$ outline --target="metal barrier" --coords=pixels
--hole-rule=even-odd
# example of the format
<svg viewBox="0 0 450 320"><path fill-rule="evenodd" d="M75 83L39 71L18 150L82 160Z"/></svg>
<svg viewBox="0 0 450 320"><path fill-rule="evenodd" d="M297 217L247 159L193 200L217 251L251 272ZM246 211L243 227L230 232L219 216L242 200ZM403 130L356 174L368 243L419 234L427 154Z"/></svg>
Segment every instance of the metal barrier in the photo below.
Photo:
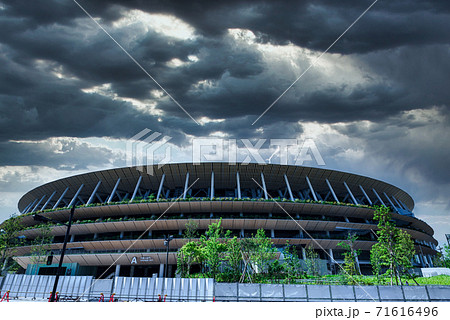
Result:
<svg viewBox="0 0 450 320"><path fill-rule="evenodd" d="M10 290L10 298L13 299L21 298L38 299L43 299L48 298L50 292L52 291L55 278L55 276L36 275L14 274L8 274L5 279L3 284L2 289L6 290ZM86 292L86 296L85 300L89 298L89 292L93 277L91 276L61 276L57 288L60 297L70 297L75 298L80 297Z"/></svg>
<svg viewBox="0 0 450 320"><path fill-rule="evenodd" d="M266 284L215 283L213 279L157 278L117 277L113 279L94 280L92 276L61 276L57 289L61 300L72 301L79 299L81 301L98 301L103 293L107 302L114 293L114 301L258 301L321 301L325 302L342 301L406 301L450 301L450 286L346 286L342 285ZM10 299L24 298L29 299L41 299L46 301L53 286L55 276L14 274L8 274L3 281L1 288L2 292L10 291L9 295Z"/></svg>
<svg viewBox="0 0 450 320"><path fill-rule="evenodd" d="M450 301L450 286L355 286L333 285L298 285L276 284L252 284L230 283L215 283L215 301L294 301L298 302L307 301L319 301L323 302L354 301L358 302L379 301L383 302L390 301L401 301L405 302L420 301Z"/></svg>
<svg viewBox="0 0 450 320"><path fill-rule="evenodd" d="M214 280L209 278L201 279L164 278L142 278L120 277L116 277L114 283L114 288L115 298L121 301L156 301L160 300L171 301L212 301L214 294Z"/></svg>

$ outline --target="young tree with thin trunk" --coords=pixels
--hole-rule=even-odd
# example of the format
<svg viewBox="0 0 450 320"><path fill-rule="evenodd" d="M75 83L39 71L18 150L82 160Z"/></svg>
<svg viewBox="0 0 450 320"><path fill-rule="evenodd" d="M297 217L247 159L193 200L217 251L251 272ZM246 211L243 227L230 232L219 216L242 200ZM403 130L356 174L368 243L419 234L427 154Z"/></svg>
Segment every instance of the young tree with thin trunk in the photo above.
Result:
<svg viewBox="0 0 450 320"><path fill-rule="evenodd" d="M361 271L357 262L357 258L361 251L355 249L355 244L358 238L358 236L354 233L348 233L346 241L338 243L338 245L345 250L344 255L344 263L343 270L349 275L361 275Z"/></svg>
<svg viewBox="0 0 450 320"><path fill-rule="evenodd" d="M378 231L376 232L378 239L377 243L371 247L371 261L374 272L378 278L383 268L387 267L386 275L390 277L390 284L393 285L395 279L396 284L401 283L401 273L405 270L409 269L413 266L411 262L415 252L414 243L410 236L407 232L400 229L395 226L395 222L391 220L391 216L389 208L383 206L377 207L374 213L374 220L378 221Z"/></svg>
<svg viewBox="0 0 450 320"><path fill-rule="evenodd" d="M37 273L37 268L39 264L45 262L45 259L51 251L51 244L54 238L52 234L50 224L44 224L39 227L38 232L38 236L33 240L32 245L30 251L31 256L30 257L31 260Z"/></svg>
<svg viewBox="0 0 450 320"><path fill-rule="evenodd" d="M287 241L286 245L283 250L284 259L283 268L286 274L288 282L290 284L291 280L295 279L302 275L302 268L299 256L298 255L297 250L295 246L291 245Z"/></svg>
<svg viewBox="0 0 450 320"><path fill-rule="evenodd" d="M311 245L306 248L306 257L305 262L308 275L314 276L318 276L320 272L319 261L319 256L318 254Z"/></svg>

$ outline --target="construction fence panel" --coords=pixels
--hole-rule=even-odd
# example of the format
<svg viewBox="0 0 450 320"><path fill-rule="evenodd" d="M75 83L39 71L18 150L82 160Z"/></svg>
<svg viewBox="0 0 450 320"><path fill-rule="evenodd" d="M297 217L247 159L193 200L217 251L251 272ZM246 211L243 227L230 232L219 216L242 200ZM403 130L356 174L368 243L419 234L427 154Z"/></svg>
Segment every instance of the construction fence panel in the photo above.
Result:
<svg viewBox="0 0 450 320"><path fill-rule="evenodd" d="M158 299L169 301L213 301L214 289L215 284L213 279L192 279L170 278L158 278L116 277L114 280L114 289L115 297L121 301L158 301Z"/></svg>
<svg viewBox="0 0 450 320"><path fill-rule="evenodd" d="M403 289L404 294L406 302L407 301L428 301L429 299L427 291L427 288L423 286L404 286Z"/></svg>
<svg viewBox="0 0 450 320"><path fill-rule="evenodd" d="M402 287L394 286L378 286L380 299L382 301L404 301L405 299L403 293Z"/></svg>
<svg viewBox="0 0 450 320"><path fill-rule="evenodd" d="M352 286L345 285L341 286L337 286L334 285L330 286L331 296L333 301L356 301L354 287Z"/></svg>
<svg viewBox="0 0 450 320"><path fill-rule="evenodd" d="M449 301L450 299L450 286L427 286L426 288L429 294L429 297L430 301Z"/></svg>
<svg viewBox="0 0 450 320"><path fill-rule="evenodd" d="M261 300L266 301L283 301L284 299L284 286L281 284L262 284L260 285L261 295Z"/></svg>
<svg viewBox="0 0 450 320"><path fill-rule="evenodd" d="M236 298L238 294L238 283L215 283L215 297L217 301L236 301Z"/></svg>
<svg viewBox="0 0 450 320"><path fill-rule="evenodd" d="M308 301L324 301L326 302L331 301L331 293L330 286L326 285L307 285Z"/></svg>
<svg viewBox="0 0 450 320"><path fill-rule="evenodd" d="M14 274L7 274L2 290L10 290L10 298L44 299L49 297L54 285L55 276L36 275ZM92 276L61 276L58 283L57 290L60 297L64 296L78 299L83 292L89 292L92 280Z"/></svg>
<svg viewBox="0 0 450 320"><path fill-rule="evenodd" d="M109 300L111 293L115 293L115 298L121 301L158 301L159 298L164 301L212 301L215 297L216 301L342 301L450 301L450 286L370 286L306 285L280 284L216 283L213 279L153 278L147 278L117 277L113 279L95 280L90 276L61 276L58 285L59 296L62 298L95 301L99 300L101 293L104 293L105 301ZM13 274L9 274L3 279L2 292L9 290L11 299L19 298L34 299L48 299L53 286L56 276Z"/></svg>
<svg viewBox="0 0 450 320"><path fill-rule="evenodd" d="M91 286L89 293L89 299L100 299L102 293L104 296L104 300L109 300L112 292L113 280L114 279L98 279L94 280ZM77 292L79 295L83 295L83 292L80 292L79 289L80 286L75 284L73 292Z"/></svg>
<svg viewBox="0 0 450 320"><path fill-rule="evenodd" d="M261 301L260 286L259 284L248 284L240 283L238 287L239 299L241 301Z"/></svg>
<svg viewBox="0 0 450 320"><path fill-rule="evenodd" d="M359 301L379 301L378 287L376 286L354 286L355 296L356 300Z"/></svg>
<svg viewBox="0 0 450 320"><path fill-rule="evenodd" d="M294 285L283 285L284 293L285 297L285 301L294 301L298 302L307 301L308 298L307 289L306 285L298 285L292 284Z"/></svg>

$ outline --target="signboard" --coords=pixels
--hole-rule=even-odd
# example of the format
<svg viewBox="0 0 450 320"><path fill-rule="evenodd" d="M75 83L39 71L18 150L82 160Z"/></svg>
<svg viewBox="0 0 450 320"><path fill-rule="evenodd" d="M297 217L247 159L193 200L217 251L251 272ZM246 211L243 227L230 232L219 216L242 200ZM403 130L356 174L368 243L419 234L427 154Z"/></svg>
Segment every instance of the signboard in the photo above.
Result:
<svg viewBox="0 0 450 320"><path fill-rule="evenodd" d="M149 256L142 256L138 257L134 256L131 260L131 264L135 264L148 263L153 261L153 258Z"/></svg>

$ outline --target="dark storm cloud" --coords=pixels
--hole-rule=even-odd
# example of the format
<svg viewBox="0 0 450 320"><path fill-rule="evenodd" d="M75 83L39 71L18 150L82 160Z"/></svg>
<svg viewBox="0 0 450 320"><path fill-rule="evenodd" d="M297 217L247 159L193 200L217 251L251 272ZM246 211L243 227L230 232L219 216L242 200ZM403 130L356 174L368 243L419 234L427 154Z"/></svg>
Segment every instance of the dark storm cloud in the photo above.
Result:
<svg viewBox="0 0 450 320"><path fill-rule="evenodd" d="M155 13L165 13L175 15L196 28L197 32L207 36L220 36L229 28L239 28L250 29L259 35L260 41L284 44L291 42L297 45L317 50L324 50L363 12L372 4L373 0L359 1L312 0L308 1L210 1L206 0L186 1L100 0L102 1L79 1L83 6L102 17L107 21L113 21L121 15L121 7L132 9L137 8L144 11ZM357 27L351 30L349 36L332 48L330 52L347 53L359 53L413 44L424 44L447 43L450 32L450 23L448 17L450 10L450 2L443 0L430 2L425 0L416 1L401 0L397 1L378 1Z"/></svg>
<svg viewBox="0 0 450 320"><path fill-rule="evenodd" d="M444 187L450 191L450 170L448 170L448 159L450 159L450 116L448 108L438 107L431 109L411 112L372 124L368 128L367 124L356 123L333 126L340 133L352 139L364 141L365 151L368 158L377 158L388 163L388 167L396 168L405 176L409 174L416 180L420 180L424 183L433 183L437 189ZM430 196L439 194L433 189L421 191L422 195L426 193Z"/></svg>
<svg viewBox="0 0 450 320"><path fill-rule="evenodd" d="M117 156L109 149L102 147L93 146L86 143L80 143L67 139L57 139L52 141L34 142L18 142L0 143L0 153L2 156L0 159L0 166L8 165L12 163L18 166L39 166L73 170L87 169L90 166L97 166L99 165L106 166L110 165L121 166L125 165L125 160Z"/></svg>
<svg viewBox="0 0 450 320"><path fill-rule="evenodd" d="M151 93L158 88L72 1L3 1L3 8L0 12L0 61L2 68L0 75L0 141L17 140L39 140L51 137L104 137L127 138L146 127L173 137L173 142L182 145L186 143L185 134L204 137L219 130L237 138L264 137L288 137L298 135L303 129L299 122L314 121L321 123L348 122L362 120L381 122L404 111L441 105L445 108L450 98L446 85L450 67L448 56L449 24L449 5L447 1L397 1L393 2L379 1L330 51L352 59L368 81L356 84L333 82L333 78L318 86L317 79L326 79L324 71L312 69L254 126L249 126L298 76L287 67L277 67L252 44L237 43L227 33L228 28L240 28L252 30L258 42L276 44L294 44L307 49L322 51L366 9L372 1L229 1L225 2L203 1L79 1L83 6L106 27L121 44L196 118L225 119L225 121L208 123L200 127L193 122L168 97L158 98ZM175 39L150 29L145 32L133 25L117 28L112 24L132 10L137 9L150 13L170 14L193 26L195 37L188 39ZM149 99L163 115L152 115L137 109L128 102L113 99L114 94L122 98ZM110 84L110 95L89 94L80 90ZM174 58L186 64L175 68L167 65ZM308 66L309 60L299 62L303 70ZM190 55L199 59L191 62ZM55 74L62 74L61 80Z"/></svg>

